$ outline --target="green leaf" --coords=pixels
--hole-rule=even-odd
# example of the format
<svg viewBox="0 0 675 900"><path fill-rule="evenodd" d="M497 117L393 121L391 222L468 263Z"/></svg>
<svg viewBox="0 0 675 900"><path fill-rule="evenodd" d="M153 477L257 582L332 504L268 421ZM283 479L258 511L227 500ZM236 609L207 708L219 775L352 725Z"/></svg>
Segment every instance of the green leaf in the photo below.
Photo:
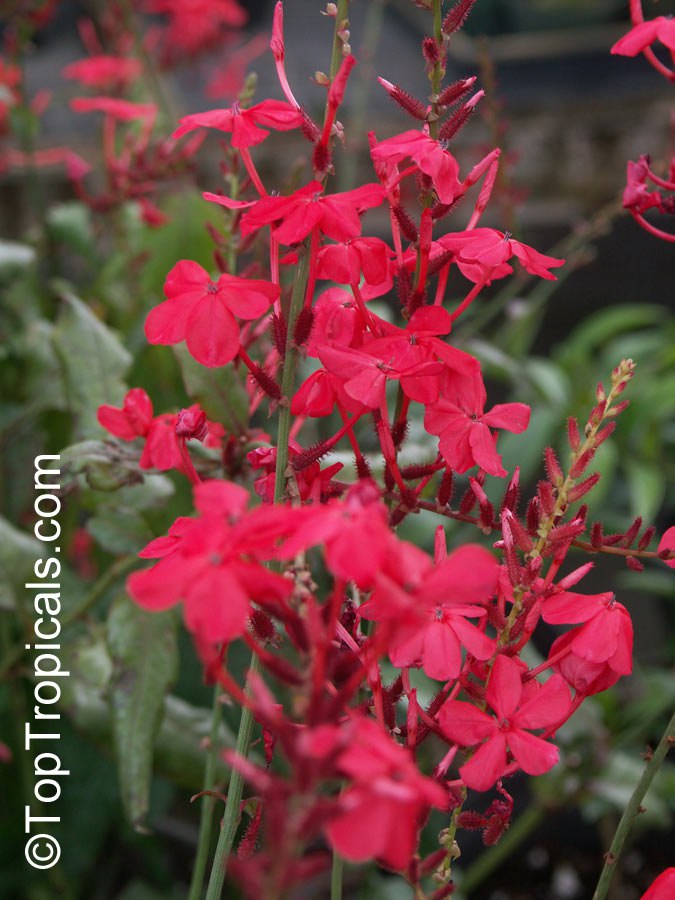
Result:
<svg viewBox="0 0 675 900"><path fill-rule="evenodd" d="M648 523L653 521L661 506L665 495L666 485L662 471L655 465L647 463L637 459L632 459L625 462L625 467L628 480L631 514L633 518L640 516Z"/></svg>
<svg viewBox="0 0 675 900"><path fill-rule="evenodd" d="M47 231L52 240L66 245L73 250L83 255L88 255L92 252L94 244L94 237L91 210L85 204L74 201L53 206L48 212L46 220Z"/></svg>
<svg viewBox="0 0 675 900"><path fill-rule="evenodd" d="M178 658L176 635L176 618L172 611L152 613L141 610L123 595L113 606L108 620L107 637L114 668L110 686L110 699L120 787L125 812L134 827L142 831L148 809L155 740L162 720L165 696L177 673Z"/></svg>
<svg viewBox="0 0 675 900"><path fill-rule="evenodd" d="M117 677L109 649L98 627L66 643L63 648L64 668L72 674L62 686L61 707L66 710L76 729L98 746L109 748L113 739L113 725L108 697L111 680ZM156 773L193 792L201 789L206 758L205 740L210 735L212 712L210 708L195 706L172 695L166 695L163 701L163 715L154 748L154 769ZM218 737L219 747L235 748L235 735L221 722ZM216 778L219 783L226 784L230 768L220 758L217 763Z"/></svg>
<svg viewBox="0 0 675 900"><path fill-rule="evenodd" d="M80 300L68 292L62 294L63 304L53 332L53 343L61 363L63 376L69 407L76 417L76 435L81 438L100 435L101 430L96 417L98 407L104 403L119 404L125 392L123 378L131 363L131 357L111 330Z"/></svg>
<svg viewBox="0 0 675 900"><path fill-rule="evenodd" d="M663 307L655 305L644 305L632 304L613 307L601 310L586 318L566 339L559 357L560 362L567 367L574 364L577 359L587 360L596 348L602 347L613 338L624 332L632 332L651 325L662 326L665 312Z"/></svg>
<svg viewBox="0 0 675 900"><path fill-rule="evenodd" d="M9 272L28 267L36 260L36 252L31 246L17 242L0 240L0 273L4 275Z"/></svg>
<svg viewBox="0 0 675 900"><path fill-rule="evenodd" d="M244 387L233 365L216 368L208 368L195 361L183 344L173 348L179 362L186 391L192 400L199 403L210 418L221 423L228 433L243 434L248 422L248 398Z"/></svg>
<svg viewBox="0 0 675 900"><path fill-rule="evenodd" d="M26 591L23 587L26 581L32 581L33 567L36 560L48 556L49 552L45 551L45 545L41 543L31 535L17 529L0 516L0 609L9 609L14 608L16 599L16 591Z"/></svg>
<svg viewBox="0 0 675 900"><path fill-rule="evenodd" d="M87 521L87 530L98 544L105 550L114 555L136 554L146 544L152 539L153 535L148 525L142 517L136 510L126 507L114 509L102 509Z"/></svg>

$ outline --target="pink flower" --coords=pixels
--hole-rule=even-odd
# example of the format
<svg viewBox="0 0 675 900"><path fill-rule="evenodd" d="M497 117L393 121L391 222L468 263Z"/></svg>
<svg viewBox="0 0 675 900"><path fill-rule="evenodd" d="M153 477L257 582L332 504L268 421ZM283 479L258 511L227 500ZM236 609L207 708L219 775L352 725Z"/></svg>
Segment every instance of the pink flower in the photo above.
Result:
<svg viewBox="0 0 675 900"><path fill-rule="evenodd" d="M481 745L459 771L466 786L478 791L487 791L502 775L506 767L508 750L521 770L531 775L543 774L558 762L559 751L554 745L531 733L532 730L547 728L564 720L570 709L570 693L564 680L557 674L552 675L544 685L538 688L531 682L524 688L521 677L523 669L512 659L501 654L494 662L487 688L487 702L496 715L492 716L470 703L455 701L446 702L438 714L439 726L448 739L462 746Z"/></svg>
<svg viewBox="0 0 675 900"><path fill-rule="evenodd" d="M97 415L99 423L114 436L126 441L142 438L146 441L139 462L140 468L167 471L173 469L184 471L184 464L179 443L179 437L186 439L195 438L210 446L219 446L224 431L221 425L207 420L203 411L196 404L178 414L166 413L154 417L152 402L146 392L140 388L133 388L126 394L121 409L105 404L99 407Z"/></svg>
<svg viewBox="0 0 675 900"><path fill-rule="evenodd" d="M280 243L287 245L299 243L315 228L335 241L348 241L359 236L361 232L360 212L380 205L385 196L383 188L377 184L366 184L350 191L325 195L321 182L313 181L286 197L263 197L242 217L241 231L244 236L268 224L276 224L275 236Z"/></svg>
<svg viewBox="0 0 675 900"><path fill-rule="evenodd" d="M633 57L644 51L657 39L672 51L675 51L675 20L668 16L659 16L651 20L642 22L636 25L625 35L611 47L611 53Z"/></svg>
<svg viewBox="0 0 675 900"><path fill-rule="evenodd" d="M186 627L194 633L199 645L211 646L238 638L246 629L253 601L281 602L290 594L293 584L265 568L260 562L273 556L276 540L286 534L293 518L293 511L286 506L261 507L251 512L246 512L247 490L231 483L213 480L199 485L194 489L194 498L199 517L195 519L182 518L176 521L166 537L151 542L140 554L143 558L159 558L159 562L150 569L132 574L128 581L129 593L140 606L149 610L165 610L183 601Z"/></svg>
<svg viewBox="0 0 675 900"><path fill-rule="evenodd" d="M400 668L421 665L428 677L446 681L458 677L462 662L462 646L478 659L487 660L493 655L495 643L466 619L485 617L485 606L496 590L499 566L495 558L485 549L477 545L466 545L457 549L435 567L426 555L409 546L405 554L397 541L377 577L375 589L371 597L359 610L363 618L389 622L393 629L388 640L388 652L392 664Z"/></svg>
<svg viewBox="0 0 675 900"><path fill-rule="evenodd" d="M337 758L337 768L352 781L340 797L338 814L330 819L325 829L330 845L346 859L356 863L375 858L394 870L402 870L409 864L417 843L418 832L431 806L444 810L448 805L447 793L439 784L421 775L409 752L395 743L372 719L356 718L347 726L351 732L347 747Z"/></svg>
<svg viewBox="0 0 675 900"><path fill-rule="evenodd" d="M661 553L665 551L669 551L671 552L675 551L675 526L672 526L665 531L658 545L658 553ZM675 557L663 561L671 568L675 568Z"/></svg>
<svg viewBox="0 0 675 900"><path fill-rule="evenodd" d="M586 595L564 592L543 600L542 617L548 624L569 624L584 623L582 627L575 630L569 645L574 654L593 664L607 663L614 672L623 675L632 672L633 629L629 613L623 605L616 601L612 593Z"/></svg>
<svg viewBox="0 0 675 900"><path fill-rule="evenodd" d="M101 112L119 121L154 120L157 113L157 107L153 104L143 104L105 96L85 98L74 98L70 104L74 111L83 113L95 111Z"/></svg>
<svg viewBox="0 0 675 900"><path fill-rule="evenodd" d="M362 480L351 487L343 499L331 501L320 506L304 507L297 518L293 533L282 545L277 555L283 559L292 559L299 552L313 546L324 544L326 565L334 575L346 581L353 580L361 587L366 588L372 584L391 539L391 534L388 528L386 510L380 499L379 490L373 482Z"/></svg>
<svg viewBox="0 0 675 900"><path fill-rule="evenodd" d="M641 900L671 900L675 895L675 867L671 867L666 869L655 879L646 892L642 895Z"/></svg>
<svg viewBox="0 0 675 900"><path fill-rule="evenodd" d="M411 159L423 173L431 178L438 197L442 203L451 204L464 191L459 178L459 166L453 155L427 134L414 130L410 130L376 144L371 150L371 155L375 164L395 164L407 158Z"/></svg>
<svg viewBox="0 0 675 900"><path fill-rule="evenodd" d="M496 448L496 440L491 431L492 428L501 428L519 434L528 427L530 412L529 407L521 403L498 404L485 414L486 393L482 377L479 371L472 375L448 375L442 387L439 401L428 407L425 416L425 427L427 431L440 437L439 448L448 465L458 473L464 473L474 465L478 465L489 474L499 477L506 475Z"/></svg>
<svg viewBox="0 0 675 900"><path fill-rule="evenodd" d="M564 264L564 260L559 259L542 254L533 248L516 240L512 239L509 233L503 233L493 228L476 228L469 231L446 234L438 239L436 245L453 252L454 260L464 275L471 281L478 282L487 279L486 283L509 274L513 270L507 261L515 256L528 272L548 280L556 280L549 270Z"/></svg>
<svg viewBox="0 0 675 900"><path fill-rule="evenodd" d="M304 121L300 111L283 101L267 99L249 108L241 108L236 101L229 109L219 109L188 115L180 120L180 125L173 133L172 137L176 139L197 128L206 127L232 133L231 145L236 148L244 148L259 144L269 136L268 128L286 131L297 127Z"/></svg>
<svg viewBox="0 0 675 900"><path fill-rule="evenodd" d="M106 55L95 55L70 64L63 69L62 73L65 78L79 81L83 85L101 90L123 90L139 78L142 70L140 61L132 57L125 57Z"/></svg>
<svg viewBox="0 0 675 900"><path fill-rule="evenodd" d="M239 329L235 316L248 320L260 317L279 295L279 286L263 280L246 279L224 274L214 283L205 269L195 262L184 260L176 264L168 274L164 287L167 300L150 311L145 324L145 332L149 342L155 344L174 344L184 340L192 356L199 362L208 367L222 366L234 359L240 348Z"/></svg>

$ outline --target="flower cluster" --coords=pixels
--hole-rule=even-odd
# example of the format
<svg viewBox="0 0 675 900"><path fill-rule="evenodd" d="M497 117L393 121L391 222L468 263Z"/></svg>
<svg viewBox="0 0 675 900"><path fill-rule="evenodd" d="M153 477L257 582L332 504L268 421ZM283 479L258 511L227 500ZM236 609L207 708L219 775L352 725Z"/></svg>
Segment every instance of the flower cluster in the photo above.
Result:
<svg viewBox="0 0 675 900"><path fill-rule="evenodd" d="M666 241L675 242L675 235L663 230L646 219L644 215L648 210L655 210L662 214L673 215L675 211L675 156L670 159L667 177L660 176L652 170L649 156L643 154L637 162L628 161L627 182L623 197L623 205L631 214L638 224L650 233ZM630 9L633 26L629 33L616 42L612 48L611 53L632 57L642 54L652 67L671 82L675 82L675 22L671 16L658 16L650 20L644 20L641 0L630 0ZM664 63L655 53L651 45L657 42L667 49L670 62Z"/></svg>
<svg viewBox="0 0 675 900"><path fill-rule="evenodd" d="M233 254L216 254L218 275L189 259L178 261L165 278L165 299L148 313L144 331L151 345L184 345L197 364L216 371L225 366L245 382L251 418L261 408L278 418L276 442L252 428L241 437L252 441L235 481L227 477L227 434L198 407L155 417L150 399L140 387L129 392L121 408L101 406L98 421L117 439L142 442L140 468L177 469L193 481L195 516L180 518L140 553L155 564L129 577L129 595L145 610L181 606L208 678L242 706L242 722L262 727L266 766L229 753L231 766L255 791L251 818L233 867L249 897L279 896L326 863L325 847L354 863L372 859L403 874L421 897L423 879L436 873L435 899L452 893L451 866L458 827L481 827L489 844L507 828L513 803L505 785L514 772L542 775L560 759L555 734L587 697L609 687L631 671L633 631L628 611L611 592L577 593L576 588L593 564L566 569L569 548L622 555L633 570L649 555L672 564L673 528L666 532L657 551L647 550L655 532L638 520L623 534L607 535L581 502L600 477L588 470L598 449L611 435L635 366L626 359L613 371L607 392L601 384L587 422L568 421L570 460L566 472L551 447L545 450L546 475L523 504L517 467L509 471L499 448L502 433L523 434L531 411L522 401L491 404L479 359L461 347L452 330L490 284L511 274L515 260L531 278L554 279L559 260L481 222L496 176L500 153L494 148L464 174L450 144L482 100L470 77L443 87L446 47L474 4L459 0L422 46L433 91L428 105L383 78L382 86L414 125L390 137L369 134L372 179L350 190L329 191L336 139L344 133L337 117L355 62L348 43L348 22L338 19L323 123L316 123L295 99L285 72L282 3L277 3L271 47L285 100L270 99L187 115L179 122L171 140L189 135L187 157L215 129L241 165L237 196L207 191L204 199L221 207ZM256 149L278 131L297 130L308 140L312 173L286 194L273 191L255 164ZM443 526L437 526L433 556L399 536L399 523L421 510L475 525L490 543L465 543L447 552ZM103 96L76 101L76 109L103 111L107 122L136 120L140 155L146 158L155 110ZM632 208L668 210L644 183L665 187L644 160L635 165ZM445 810L452 823L437 850L421 857L418 835L432 809ZM529 667L525 651L542 622L561 629L541 665ZM228 648L243 640L254 655L246 687L240 685L228 667ZM430 458L403 464L413 421L426 433ZM191 437L221 452L222 467L191 454ZM350 448L355 476L324 459L338 448ZM433 700L421 702L414 669L439 685ZM492 788L499 796L484 815L464 806ZM108 64L100 59L78 75L98 87ZM390 239L368 230L373 210L390 225ZM129 176L114 153L114 125L108 124L111 171ZM447 224L462 199L470 211L456 231ZM113 182L110 196L134 196L133 181ZM235 4L212 4L211 13L226 20ZM494 503L495 479L508 479L501 503ZM449 277L462 286L463 297L449 301ZM116 70L117 82L135 78L133 65ZM233 777L228 807L241 814ZM131 169L135 151L131 138L122 150ZM172 15L177 4L161 2L152 9ZM199 35L185 31L186 53ZM654 35L670 40L666 25ZM383 310L398 306L397 320Z"/></svg>

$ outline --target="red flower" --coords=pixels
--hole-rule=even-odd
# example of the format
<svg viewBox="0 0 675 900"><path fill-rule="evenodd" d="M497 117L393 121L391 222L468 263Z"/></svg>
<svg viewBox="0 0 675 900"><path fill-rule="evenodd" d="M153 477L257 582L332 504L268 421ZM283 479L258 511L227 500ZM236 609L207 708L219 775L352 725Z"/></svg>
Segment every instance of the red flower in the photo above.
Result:
<svg viewBox="0 0 675 900"><path fill-rule="evenodd" d="M499 566L495 558L485 549L477 545L466 545L457 549L435 567L426 555L413 546L404 547L396 542L377 577L375 589L369 600L359 609L363 618L389 622L394 627L388 642L389 656L393 665L400 668L421 665L429 677L446 681L458 677L462 661L462 645L477 659L488 660L494 652L494 641L465 619L486 616L485 606L496 589Z"/></svg>
<svg viewBox="0 0 675 900"><path fill-rule="evenodd" d="M197 519L178 519L166 537L151 542L140 555L144 558L160 558L159 562L150 569L132 574L127 582L130 595L142 607L149 610L164 610L183 600L186 627L196 635L198 643L208 646L233 640L245 631L251 611L251 601L283 601L292 590L292 583L262 566L261 561L272 557L276 540L286 534L294 512L285 506L261 507L251 512L245 511L249 493L241 486L214 480L198 485L194 490L195 505L200 515Z"/></svg>
<svg viewBox="0 0 675 900"><path fill-rule="evenodd" d="M126 395L121 409L105 404L99 407L97 415L99 423L114 436L126 441L131 441L139 437L146 439L139 463L141 468L165 471L173 469L184 470L184 464L179 443L180 436L187 439L194 438L204 442L206 446L218 446L224 434L222 426L207 420L203 411L196 404L178 414L167 413L154 417L151 399L142 388L133 388ZM189 427L195 423L199 423L197 428Z"/></svg>
<svg viewBox="0 0 675 900"><path fill-rule="evenodd" d="M362 588L370 587L381 564L391 538L391 533L387 525L387 512L380 499L379 489L373 482L362 480L351 487L343 499L331 501L318 507L306 507L299 511L292 535L281 546L277 556L283 559L291 559L301 551L313 546L324 544L326 565L334 575L346 581L353 580Z"/></svg>
<svg viewBox="0 0 675 900"><path fill-rule="evenodd" d="M284 131L298 127L303 121L302 112L283 101L269 99L243 110L236 101L229 109L219 109L188 115L180 120L180 125L173 133L172 137L176 139L197 128L206 127L232 133L231 146L238 148L253 146L265 140L271 134L265 127Z"/></svg>
<svg viewBox="0 0 675 900"><path fill-rule="evenodd" d="M70 64L63 69L62 73L65 78L76 80L82 84L96 89L121 91L137 80L143 70L140 61L134 58L106 55L95 55Z"/></svg>
<svg viewBox="0 0 675 900"><path fill-rule="evenodd" d="M77 112L87 112L96 111L101 112L119 121L154 120L157 113L157 107L153 104L142 104L110 97L100 96L101 97L75 98L70 103L72 109Z"/></svg>
<svg viewBox="0 0 675 900"><path fill-rule="evenodd" d="M620 674L613 670L607 662L599 663L592 662L576 654L570 646L575 639L578 629L574 629L558 637L551 646L549 653L549 660L558 657L558 661L554 665L555 669L575 691L577 695L585 697L605 691L619 680Z"/></svg>
<svg viewBox="0 0 675 900"><path fill-rule="evenodd" d="M280 243L287 245L299 243L315 228L336 241L347 241L359 236L361 231L360 213L379 205L385 197L383 188L377 184L367 184L350 191L323 195L323 184L315 180L287 197L262 197L241 219L241 231L244 236L266 225L279 223L275 231L275 236Z"/></svg>
<svg viewBox="0 0 675 900"><path fill-rule="evenodd" d="M675 20L668 16L659 16L651 20L642 22L634 26L631 30L612 46L610 53L633 57L646 49L657 39L672 51L675 51Z"/></svg>
<svg viewBox="0 0 675 900"><path fill-rule="evenodd" d="M411 130L382 141L371 148L372 159L377 164L387 163L394 164L408 158L412 159L420 170L431 178L440 201L445 204L451 204L464 191L459 178L459 166L453 155L427 134L415 130Z"/></svg>
<svg viewBox="0 0 675 900"><path fill-rule="evenodd" d="M669 551L671 552L675 551L675 525L665 531L658 545L658 553L661 553L665 551ZM675 568L675 557L663 561L671 568Z"/></svg>
<svg viewBox="0 0 675 900"><path fill-rule="evenodd" d="M167 276L164 287L167 300L149 312L145 325L145 332L149 342L155 344L173 344L185 340L189 351L197 361L208 367L222 366L234 359L240 349L239 328L234 315L244 319L255 319L262 315L279 295L279 286L266 281L241 278L223 273L215 283L203 268L195 262L184 260L176 264Z"/></svg>
<svg viewBox="0 0 675 900"><path fill-rule="evenodd" d="M570 696L568 687L560 676L554 673L541 688L531 682L524 688L521 678L522 668L512 659L500 654L494 662L487 689L487 703L496 714L496 718L468 703L460 701L449 701L441 709L438 716L439 725L448 739L462 746L482 745L459 770L466 787L483 792L491 787L505 771L508 749L523 772L532 775L543 774L557 763L559 756L558 749L550 743L532 734L530 730L546 728L563 721L570 708Z"/></svg>
<svg viewBox="0 0 675 900"><path fill-rule="evenodd" d="M441 396L438 402L427 408L425 419L425 427L427 431L440 437L439 448L448 465L458 473L464 473L474 465L478 465L489 474L499 477L506 475L496 448L496 440L491 431L492 428L501 428L516 433L524 431L528 427L530 412L529 407L521 403L498 404L485 414L486 391L480 371L472 375L455 376L449 374L441 386Z"/></svg>
<svg viewBox="0 0 675 900"><path fill-rule="evenodd" d="M542 617L548 624L567 624L586 623L580 628L574 630L574 638L570 640L570 649L574 654L591 663L598 664L607 663L611 669L619 674L629 674L632 670L633 629L629 613L623 605L616 601L612 593L586 595L564 592L545 599L542 608Z"/></svg>
<svg viewBox="0 0 675 900"><path fill-rule="evenodd" d="M373 720L358 717L347 726L351 732L347 748L338 756L337 769L353 781L340 797L338 814L329 821L325 829L330 845L346 859L356 863L375 858L394 870L402 870L408 865L416 847L419 829L430 807L445 809L448 805L447 793L439 784L420 774L409 752L393 742Z"/></svg>
<svg viewBox="0 0 675 900"><path fill-rule="evenodd" d="M97 415L99 423L112 434L126 441L130 441L140 436L146 436L150 427L153 416L153 405L146 391L141 388L131 388L124 399L122 408L118 408L105 404L99 407Z"/></svg>
<svg viewBox="0 0 675 900"><path fill-rule="evenodd" d="M513 271L507 260L515 256L528 272L548 280L555 280L549 269L563 265L565 261L542 254L533 248L511 238L509 233L503 233L493 228L477 228L464 232L450 233L439 238L435 245L454 252L454 260L467 279L476 282L487 280L488 285L493 279L501 278Z"/></svg>
<svg viewBox="0 0 675 900"><path fill-rule="evenodd" d="M160 13L166 15L169 21L164 36L164 42L167 46L168 55L176 55L181 53L193 55L222 41L223 28L239 28L246 24L248 13L234 0L144 0L145 9L151 13Z"/></svg>
<svg viewBox="0 0 675 900"><path fill-rule="evenodd" d="M655 879L646 892L642 895L641 900L671 900L675 895L675 867L671 867L666 869Z"/></svg>
<svg viewBox="0 0 675 900"><path fill-rule="evenodd" d="M380 285L387 281L391 287L390 260L395 255L385 242L377 238L362 237L341 243L324 245L317 254L317 278L322 279L329 279L339 284L359 284L362 274L366 283L372 285Z"/></svg>

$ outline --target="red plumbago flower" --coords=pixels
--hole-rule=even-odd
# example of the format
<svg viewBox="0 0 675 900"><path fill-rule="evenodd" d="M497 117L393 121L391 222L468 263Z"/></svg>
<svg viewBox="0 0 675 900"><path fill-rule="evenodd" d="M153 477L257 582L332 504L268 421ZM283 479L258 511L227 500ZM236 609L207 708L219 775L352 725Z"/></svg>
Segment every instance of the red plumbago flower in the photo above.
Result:
<svg viewBox="0 0 675 900"><path fill-rule="evenodd" d="M380 408L385 400L386 380L398 380L408 396L420 402L430 402L438 397L438 378L445 366L433 359L421 348L406 346L409 351L401 360L387 345L381 346L381 340L375 340L358 349L329 346L319 349L319 356L326 369L343 383L344 390L350 399L371 409Z"/></svg>
<svg viewBox="0 0 675 900"><path fill-rule="evenodd" d="M486 695L489 706L496 713L496 718L468 703L460 701L450 701L444 704L438 715L439 726L447 738L461 746L481 745L473 755L458 771L466 786L478 791L488 790L503 774L507 763L507 749L511 753L519 767L529 775L539 775L551 769L558 762L559 754L556 746L530 733L532 729L548 728L563 721L570 710L570 692L563 678L554 673L542 687L531 681L524 686L521 679L522 669L513 659L500 655L496 659L491 672Z"/></svg>
<svg viewBox="0 0 675 900"><path fill-rule="evenodd" d="M671 552L675 551L675 525L666 530L661 539L658 546L658 553L661 553L665 551L669 551ZM671 568L675 568L675 557L670 559L664 560L665 564Z"/></svg>
<svg viewBox="0 0 675 900"><path fill-rule="evenodd" d="M343 463L335 463L323 469L318 462L314 462L295 473L298 492L300 499L304 502L310 500L318 503L330 496L332 489L332 479L343 467ZM247 453L247 458L253 470L261 470L265 473L254 482L254 487L257 494L265 503L274 504L277 451L276 447L259 447ZM291 461L302 449L297 443L291 439L289 446Z"/></svg>
<svg viewBox="0 0 675 900"><path fill-rule="evenodd" d="M309 356L318 358L320 349L327 344L357 347L362 343L365 332L365 324L351 294L341 288L330 288L320 294L314 305L314 320L310 337L307 343L307 352Z"/></svg>
<svg viewBox="0 0 675 900"><path fill-rule="evenodd" d="M169 19L163 38L169 55L194 55L221 42L224 28L239 28L246 24L248 13L234 0L144 0L143 5L148 12L165 14Z"/></svg>
<svg viewBox="0 0 675 900"><path fill-rule="evenodd" d="M327 567L337 578L355 581L359 587L370 588L392 537L387 524L387 512L380 499L380 491L372 481L362 480L350 488L343 499L333 500L326 504L303 508L296 519L292 535L285 541L278 552L278 556L283 559L293 558L301 551L321 544L325 545L325 556Z"/></svg>
<svg viewBox="0 0 675 900"><path fill-rule="evenodd" d="M463 186L459 179L459 166L453 155L427 134L416 130L410 130L376 144L371 150L372 160L377 164L387 163L394 164L410 157L420 170L431 178L440 201L445 204L452 204L463 192Z"/></svg>
<svg viewBox="0 0 675 900"><path fill-rule="evenodd" d="M150 427L153 416L153 408L151 400L145 390L141 388L131 388L124 399L122 408L117 408L107 404L100 406L97 414L99 423L112 434L126 441L130 441L140 436L146 436Z"/></svg>
<svg viewBox="0 0 675 900"><path fill-rule="evenodd" d="M644 51L657 39L672 51L675 51L675 19L668 16L659 16L651 20L642 22L634 26L631 30L612 46L610 53L633 57Z"/></svg>
<svg viewBox="0 0 675 900"><path fill-rule="evenodd" d="M101 96L100 97L74 98L70 104L74 111L83 113L95 111L101 112L119 121L154 120L157 113L157 107L153 104L142 104L111 97Z"/></svg>
<svg viewBox="0 0 675 900"><path fill-rule="evenodd" d="M549 653L549 659L558 658L557 662L553 664L554 668L575 691L577 696L586 697L606 690L618 681L620 674L613 670L607 662L601 663L591 662L573 652L570 646L575 639L578 629L574 629L558 637L551 646Z"/></svg>
<svg viewBox="0 0 675 900"><path fill-rule="evenodd" d="M101 90L122 91L138 79L142 70L140 61L132 57L125 57L105 55L95 55L70 64L62 70L62 74L65 78L75 80L86 86Z"/></svg>
<svg viewBox="0 0 675 900"><path fill-rule="evenodd" d="M371 597L360 609L362 618L388 622L393 628L387 641L390 660L395 667L421 666L429 677L445 681L458 678L462 662L462 645L477 659L488 660L494 652L495 642L465 619L486 616L485 606L496 590L499 565L489 551L477 545L466 545L457 549L435 567L428 556L412 545L403 545L396 541L384 562Z"/></svg>
<svg viewBox="0 0 675 900"><path fill-rule="evenodd" d="M328 279L340 284L359 284L362 274L366 284L379 285L388 281L391 285L390 261L394 253L385 242L377 238L362 237L341 243L324 245L317 254L317 278Z"/></svg>
<svg viewBox="0 0 675 900"><path fill-rule="evenodd" d="M607 663L611 669L621 675L628 674L632 671L633 628L629 613L623 605L616 601L612 593L586 595L564 592L543 600L542 617L548 624L567 624L586 623L580 628L574 630L574 638L570 640L570 649L576 656L595 664Z"/></svg>
<svg viewBox="0 0 675 900"><path fill-rule="evenodd" d="M436 244L446 251L451 250L455 255L453 260L468 279L475 282L484 281L488 284L494 279L501 278L513 271L507 260L515 256L528 272L548 280L555 280L549 269L563 265L565 261L542 254L533 248L511 238L509 233L503 233L493 228L476 228L465 232L450 233L439 238Z"/></svg>
<svg viewBox="0 0 675 900"><path fill-rule="evenodd" d="M215 283L197 262L183 260L176 264L168 274L164 287L167 300L149 312L145 325L145 332L149 342L155 344L174 344L184 340L192 356L199 362L208 367L222 366L234 359L240 349L239 328L234 316L249 320L260 317L279 296L279 286L266 281L242 278L226 274L221 275Z"/></svg>
<svg viewBox="0 0 675 900"><path fill-rule="evenodd" d="M421 775L409 752L395 743L372 719L356 718L347 726L351 731L348 747L338 757L337 768L352 781L339 798L339 813L324 827L331 846L342 856L354 863L376 858L394 870L400 871L408 865L416 847L419 829L430 808L447 809L449 797L441 785Z"/></svg>
<svg viewBox="0 0 675 900"><path fill-rule="evenodd" d="M516 433L524 431L529 424L530 410L527 405L520 403L498 404L485 414L486 391L480 371L472 375L447 375L441 385L441 395L438 402L428 407L425 416L425 427L427 431L440 437L439 450L450 467L459 474L465 472L474 465L478 465L490 475L501 477L507 474L501 463L501 458L496 449L496 437L491 433L491 428L501 428Z"/></svg>
<svg viewBox="0 0 675 900"><path fill-rule="evenodd" d="M99 407L97 415L99 423L114 436L126 441L131 441L139 437L145 438L145 445L139 462L140 468L166 471L173 469L184 470L184 464L179 443L179 425L185 429L186 423L200 422L200 429L196 431L192 428L183 431L183 438L194 438L203 442L208 446L218 446L225 432L220 424L209 422L197 404L177 414L167 413L154 417L152 403L146 392L140 388L133 388L127 394L120 409L106 404Z"/></svg>
<svg viewBox="0 0 675 900"><path fill-rule="evenodd" d="M127 582L130 595L142 607L149 610L164 610L183 600L186 626L195 635L198 645L209 646L230 641L242 635L246 629L253 602L283 601L292 590L291 582L265 568L260 561L273 557L275 541L286 534L293 518L293 511L286 506L260 507L251 512L245 511L249 493L241 486L214 480L197 485L194 490L194 503L200 515L195 519L180 518L170 530L168 536L151 542L139 555L143 558L159 558L159 562L150 569L132 574Z"/></svg>
<svg viewBox="0 0 675 900"><path fill-rule="evenodd" d="M179 127L173 132L172 137L176 139L193 130L202 127L218 129L232 134L231 143L234 148L245 148L259 144L267 138L270 133L267 128L284 131L298 127L303 121L302 112L283 101L268 99L249 108L242 109L236 101L229 109L218 109L189 115L181 119Z"/></svg>
<svg viewBox="0 0 675 900"><path fill-rule="evenodd" d="M241 219L241 233L247 235L266 225L279 223L275 231L275 237L281 244L288 245L299 243L315 228L333 240L341 242L348 241L359 236L361 232L360 212L380 205L385 196L384 189L378 184L366 184L350 191L323 195L323 186L320 182L314 181L285 197L262 197Z"/></svg>
<svg viewBox="0 0 675 900"><path fill-rule="evenodd" d="M670 867L662 872L652 883L648 889L639 900L669 900L675 896L675 867Z"/></svg>

